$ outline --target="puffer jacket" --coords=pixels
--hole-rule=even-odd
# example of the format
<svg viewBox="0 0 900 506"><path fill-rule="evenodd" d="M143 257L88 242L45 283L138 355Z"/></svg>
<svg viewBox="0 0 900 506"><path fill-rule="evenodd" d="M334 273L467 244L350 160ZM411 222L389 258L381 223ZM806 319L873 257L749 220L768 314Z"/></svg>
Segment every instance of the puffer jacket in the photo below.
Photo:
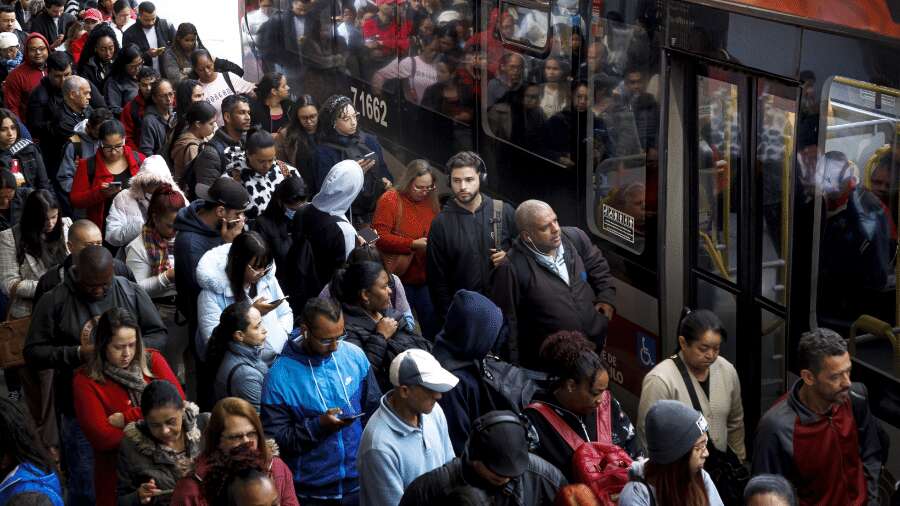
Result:
<svg viewBox="0 0 900 506"><path fill-rule="evenodd" d="M395 310L386 310L383 315L396 319L398 323L398 328L392 337L388 339L376 330L376 323L364 309L357 305L342 304L347 341L356 345L363 349L372 366L380 387L384 391L390 390L391 386L388 375L391 363L396 356L407 349L416 348L431 352L431 343L416 333L400 313Z"/></svg>
<svg viewBox="0 0 900 506"><path fill-rule="evenodd" d="M141 484L153 479L157 488L166 491L173 491L178 481L190 473L191 467L182 468L178 465L171 452L161 447L153 438L144 420L127 424L124 430L124 436L120 446L117 467L118 482L117 486L118 506L142 506L137 491ZM201 414L198 407L190 402L185 402L182 430L186 440L184 452L193 461L202 451L202 430L206 427L209 417L208 413ZM154 506L165 506L171 504L172 494L163 494L153 501Z"/></svg>
<svg viewBox="0 0 900 506"><path fill-rule="evenodd" d="M258 411L263 383L269 369L262 357L265 350L265 346L249 346L235 341L231 341L220 365L215 379L214 390L214 398L215 402L226 397L238 397L251 403Z"/></svg>
<svg viewBox="0 0 900 506"><path fill-rule="evenodd" d="M177 233L175 240L175 262L176 284L178 288L177 301L179 308L191 322L196 322L197 301L200 291L196 276L196 267L204 254L213 248L222 244L223 240L218 230L211 228L201 220L198 213L202 208L204 202L199 200L193 202L188 206L180 210L176 217L174 227Z"/></svg>
<svg viewBox="0 0 900 506"><path fill-rule="evenodd" d="M25 180L24 184L35 189L51 189L42 155L33 143L27 139L20 139L8 149L0 150L0 167L11 171L13 159L17 159L19 164L19 171L23 175Z"/></svg>
<svg viewBox="0 0 900 506"><path fill-rule="evenodd" d="M356 461L364 421L378 408L381 395L368 360L361 349L346 341L339 344L337 351L326 357L308 354L304 349L301 338L287 343L282 354L271 368L264 384L261 401L261 417L266 433L274 437L293 473L294 484L301 502L306 497L337 499L359 490L359 477ZM358 421L337 431L328 431L319 423L319 416L335 406L348 413L365 413L364 420Z"/></svg>
<svg viewBox="0 0 900 506"><path fill-rule="evenodd" d="M202 484L209 470L209 464L205 454L201 454L196 460L194 470L189 476L183 478L177 483L172 499L172 504L180 506L205 506L209 505L201 490ZM274 440L267 438L266 442L272 458L268 466L268 473L272 478L279 495L281 506L300 506L294 489L292 473L283 460L279 457L279 449Z"/></svg>
<svg viewBox="0 0 900 506"><path fill-rule="evenodd" d="M115 246L125 246L140 235L142 227L146 221L151 189L155 188L164 183L172 186L175 190L181 192L173 179L163 158L157 155L147 157L142 163L140 170L130 179L128 190L119 192L114 198L106 222L106 241Z"/></svg>
<svg viewBox="0 0 900 506"><path fill-rule="evenodd" d="M399 506L417 506L430 504L443 497L448 491L461 486L472 486L480 489L489 496L489 504L496 506L535 506L552 504L560 487L566 485L567 481L558 469L536 455L529 453L529 462L525 472L520 476L509 481L505 486L498 488L485 482L478 475L464 457L458 457L446 464L417 478L406 489Z"/></svg>
<svg viewBox="0 0 900 506"><path fill-rule="evenodd" d="M64 506L59 478L54 472L43 471L29 461L20 465L0 483L0 504L6 504L16 495L32 492L43 494L53 506Z"/></svg>
<svg viewBox="0 0 900 506"><path fill-rule="evenodd" d="M231 244L227 243L216 247L204 254L196 268L196 276L201 292L197 302L198 326L197 344L201 357L205 357L207 344L212 332L219 323L221 314L227 306L235 302L235 297L225 271ZM266 350L262 357L267 364L271 364L286 342L289 334L293 329L293 314L289 304L283 303L263 317L263 324L268 332L265 345ZM275 276L275 266L257 282L257 296L266 301L284 298L284 294Z"/></svg>

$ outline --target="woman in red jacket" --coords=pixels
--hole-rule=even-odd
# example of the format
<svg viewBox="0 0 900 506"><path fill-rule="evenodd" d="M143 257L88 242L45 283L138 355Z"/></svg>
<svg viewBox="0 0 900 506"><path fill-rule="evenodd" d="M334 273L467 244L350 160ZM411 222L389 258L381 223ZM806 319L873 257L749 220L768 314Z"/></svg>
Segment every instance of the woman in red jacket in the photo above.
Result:
<svg viewBox="0 0 900 506"><path fill-rule="evenodd" d="M212 482L222 478L221 473L210 473L211 467L215 465L221 466L227 462L233 449L243 445L257 451L260 458L260 469L266 471L272 478L280 497L280 505L285 506L299 506L294 487L293 476L289 468L278 456L278 450L273 440L264 439L264 430L258 414L250 403L237 397L226 397L217 402L213 409L208 423L204 431L204 450L196 459L194 472L177 483L171 502L171 506L204 506L215 503L215 498L221 491L215 492L224 484Z"/></svg>
<svg viewBox="0 0 900 506"><path fill-rule="evenodd" d="M72 207L86 209L88 218L96 224L102 231L106 231L105 222L113 199L118 192L127 188L130 178L138 172L145 156L125 145L125 131L123 125L117 120L110 120L103 123L99 128L100 148L94 157L81 159L76 171L70 196Z"/></svg>
<svg viewBox="0 0 900 506"><path fill-rule="evenodd" d="M423 336L432 340L439 329L435 328L434 310L430 298L426 281L425 254L430 226L439 211L438 197L435 186L435 169L425 160L417 159L409 163L403 176L394 188L384 193L378 201L373 220L373 227L380 236L376 244L387 269L401 279L408 300L422 328Z"/></svg>
<svg viewBox="0 0 900 506"><path fill-rule="evenodd" d="M116 504L116 467L119 444L123 437L123 428L129 423L141 419L140 398L145 385L155 379L166 380L173 384L184 399L184 394L172 370L158 351L144 348L136 319L129 311L121 308L113 308L101 315L97 325L94 355L90 362L76 372L73 381L73 397L78 400L75 407L78 423L94 449L95 455L94 480L97 504L103 506Z"/></svg>

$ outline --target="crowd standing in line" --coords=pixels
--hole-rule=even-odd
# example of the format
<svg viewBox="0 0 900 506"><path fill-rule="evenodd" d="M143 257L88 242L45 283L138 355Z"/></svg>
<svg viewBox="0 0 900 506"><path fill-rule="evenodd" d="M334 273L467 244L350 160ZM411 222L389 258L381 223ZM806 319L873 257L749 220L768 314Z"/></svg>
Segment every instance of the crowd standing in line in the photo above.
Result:
<svg viewBox="0 0 900 506"><path fill-rule="evenodd" d="M719 352L728 335L711 310L684 311L678 327L678 349L645 376L635 426L610 389L611 368L603 359L607 330L616 317L616 290L605 255L581 229L561 225L551 205L534 199L515 206L484 194L489 168L476 152L461 149L440 168L425 160L411 160L394 181L378 137L361 129L353 99L339 94L347 74L362 75L400 90L405 98L465 122L472 120L473 95L486 85L490 127L516 141L575 130L575 112L600 105L633 112L639 119L637 140L610 136L602 153L650 148L656 106L642 68L625 67L621 55L609 55L603 38L586 42L588 61L615 82L597 87L598 104L588 104L589 88L562 48L577 50L585 42L579 29L553 34L553 53L538 68L496 43L484 49L491 59L481 62L481 36L459 12L437 0L344 4L333 41L315 1L291 0L283 12L266 0L247 16L242 35L266 64L250 73L209 52L194 25L167 23L152 2L54 0L4 1L0 2L0 66L4 107L0 110L0 302L9 320L31 319L21 336L25 365L3 369L10 398L0 400L0 503L139 505L264 504L342 506L599 504L615 495L621 505L874 504L887 449L885 436L869 409L866 388L850 382L850 360L844 338L825 328L804 333L798 349L802 377L761 419L752 453L747 448L738 372ZM532 39L548 36L495 12L489 31ZM449 199L440 204L439 172L449 177ZM547 155L568 164L576 155L560 148ZM617 462L597 468L611 454ZM404 57L390 68L396 50Z"/></svg>

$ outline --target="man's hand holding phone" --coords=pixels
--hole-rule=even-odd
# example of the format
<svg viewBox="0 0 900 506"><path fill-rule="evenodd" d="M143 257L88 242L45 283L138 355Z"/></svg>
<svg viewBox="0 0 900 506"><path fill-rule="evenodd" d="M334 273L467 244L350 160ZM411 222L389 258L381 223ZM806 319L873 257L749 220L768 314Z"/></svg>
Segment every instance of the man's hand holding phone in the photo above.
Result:
<svg viewBox="0 0 900 506"><path fill-rule="evenodd" d="M220 235L225 243L230 243L239 235L243 232L245 221L242 215L241 217L229 220L225 219L220 220Z"/></svg>

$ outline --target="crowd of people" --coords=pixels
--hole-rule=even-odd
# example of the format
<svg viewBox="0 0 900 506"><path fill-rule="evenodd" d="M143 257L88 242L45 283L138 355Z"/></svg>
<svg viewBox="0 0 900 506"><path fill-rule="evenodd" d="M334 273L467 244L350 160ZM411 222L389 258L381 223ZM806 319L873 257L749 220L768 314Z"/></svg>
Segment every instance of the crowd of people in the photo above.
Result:
<svg viewBox="0 0 900 506"><path fill-rule="evenodd" d="M31 319L22 341L24 364L3 369L9 396L0 402L0 504L518 505L593 504L650 505L873 504L888 446L861 385L851 384L846 341L829 329L810 330L799 342L801 377L760 422L753 449L747 449L739 374L718 351L727 337L722 321L709 310L685 311L678 327L678 349L645 376L635 424L610 390L610 368L602 359L607 330L616 316L616 288L605 256L582 229L561 225L552 206L533 198L514 206L481 192L489 168L476 152L460 151L439 168L422 159L411 160L395 179L376 135L361 131L352 99L338 94L317 98L329 86L288 65L247 82L240 67L210 54L189 22L173 28L150 2L46 0L40 12L22 11L20 1L0 5L0 46L15 39L23 59L6 77L0 118L0 292L9 320ZM356 35L355 9L345 8L343 37L369 48L359 71L387 79L377 51L407 41L388 26L395 2L381 0ZM445 17L435 1L411 6L423 48L412 67L443 63L449 73L456 63L431 53L453 51L464 29L421 31ZM311 3L298 0L256 26L262 39L269 28L290 31L279 58L316 41L317 25L304 23ZM540 107L551 116L565 109L564 88L553 80L567 62L550 58L543 68ZM449 176L449 198L439 200L438 172ZM428 98L431 88L412 81L409 94ZM507 57L496 62L508 76L518 63Z"/></svg>

